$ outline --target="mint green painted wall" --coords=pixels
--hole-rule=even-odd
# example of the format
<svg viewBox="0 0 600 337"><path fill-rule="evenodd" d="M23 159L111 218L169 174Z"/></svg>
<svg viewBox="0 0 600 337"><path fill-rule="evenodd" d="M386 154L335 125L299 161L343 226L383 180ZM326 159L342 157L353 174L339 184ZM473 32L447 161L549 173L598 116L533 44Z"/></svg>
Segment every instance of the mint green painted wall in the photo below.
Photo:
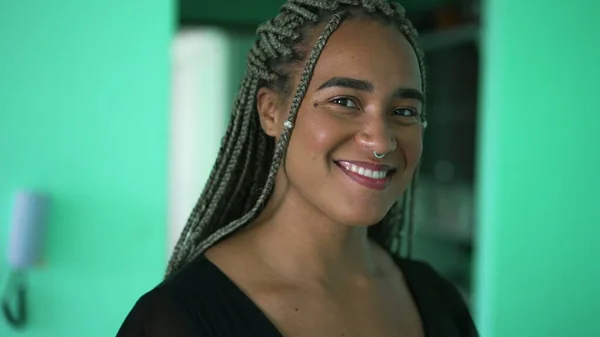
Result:
<svg viewBox="0 0 600 337"><path fill-rule="evenodd" d="M598 320L600 309L600 200L598 193L600 189L600 116L598 112L598 84L600 77L600 48L600 28L597 23L600 3L596 1L578 0L557 4L546 1L488 0L485 8L484 57L483 117L479 153L480 157L479 220L480 228L477 269L477 317L483 337L543 337L600 336Z"/></svg>
<svg viewBox="0 0 600 337"><path fill-rule="evenodd" d="M7 274L6 248L12 193L16 188L27 187L49 192L53 197L44 267L32 271L30 277L30 325L22 332L13 332L2 318L0 322L0 337L22 336L33 337L110 336L115 334L126 313L141 294L160 280L165 263L167 188L167 141L170 83L170 66L169 50L173 25L173 5L167 0L127 1L77 1L61 0L48 2L20 1L0 1L0 276L3 282Z"/></svg>

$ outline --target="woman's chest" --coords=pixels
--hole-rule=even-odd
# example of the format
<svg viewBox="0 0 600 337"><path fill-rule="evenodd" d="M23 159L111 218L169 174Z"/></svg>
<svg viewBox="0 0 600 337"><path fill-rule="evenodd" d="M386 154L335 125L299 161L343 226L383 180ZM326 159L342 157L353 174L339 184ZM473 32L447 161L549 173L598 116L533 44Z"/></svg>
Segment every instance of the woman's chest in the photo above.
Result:
<svg viewBox="0 0 600 337"><path fill-rule="evenodd" d="M290 289L259 293L254 297L257 304L284 337L301 337L305 336L316 337L322 336L327 337L337 336L346 337L423 337L424 333L418 310L409 292L403 287L382 287L374 289L362 289L358 288L344 290L320 291L301 289Z"/></svg>

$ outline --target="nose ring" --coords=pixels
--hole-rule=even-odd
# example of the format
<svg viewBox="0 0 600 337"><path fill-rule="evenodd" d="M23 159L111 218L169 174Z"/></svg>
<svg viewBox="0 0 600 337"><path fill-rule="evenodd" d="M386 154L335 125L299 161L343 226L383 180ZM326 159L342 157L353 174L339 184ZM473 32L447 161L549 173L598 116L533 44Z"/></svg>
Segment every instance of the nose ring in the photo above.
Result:
<svg viewBox="0 0 600 337"><path fill-rule="evenodd" d="M373 151L373 154L375 158L380 159L384 158L387 154L387 153L380 154L375 151Z"/></svg>

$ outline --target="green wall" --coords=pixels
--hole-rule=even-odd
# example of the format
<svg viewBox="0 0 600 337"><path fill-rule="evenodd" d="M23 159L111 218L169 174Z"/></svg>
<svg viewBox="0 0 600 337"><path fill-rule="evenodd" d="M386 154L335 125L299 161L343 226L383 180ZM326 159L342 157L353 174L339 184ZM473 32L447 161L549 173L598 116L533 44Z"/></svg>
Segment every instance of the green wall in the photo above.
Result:
<svg viewBox="0 0 600 337"><path fill-rule="evenodd" d="M1 287L7 274L6 247L12 195L15 189L25 187L48 192L53 198L45 257L46 265L30 273L30 323L25 331L14 332L0 319L0 336L61 336L110 336L115 334L126 313L141 294L159 281L164 270L167 195L167 141L170 82L169 48L173 29L173 7L169 0L125 1L83 1L65 0L44 2L22 1L0 1L0 269Z"/></svg>
<svg viewBox="0 0 600 337"><path fill-rule="evenodd" d="M485 8L486 28L484 35L484 79L480 151L479 225L477 292L477 317L483 337L572 337L600 337L600 216L599 210L600 172L600 116L598 112L598 81L600 77L600 48L600 29L597 23L600 3L596 1L577 0L559 4L540 0L488 0Z"/></svg>

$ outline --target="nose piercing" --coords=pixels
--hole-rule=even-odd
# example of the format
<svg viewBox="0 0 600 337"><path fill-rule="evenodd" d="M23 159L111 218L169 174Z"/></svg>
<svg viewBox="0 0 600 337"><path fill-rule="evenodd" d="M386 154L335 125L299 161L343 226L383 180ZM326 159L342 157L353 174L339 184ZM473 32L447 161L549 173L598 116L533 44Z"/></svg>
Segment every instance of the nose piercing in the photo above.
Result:
<svg viewBox="0 0 600 337"><path fill-rule="evenodd" d="M375 151L373 151L373 154L375 158L380 159L384 158L387 154L387 153L380 154Z"/></svg>

